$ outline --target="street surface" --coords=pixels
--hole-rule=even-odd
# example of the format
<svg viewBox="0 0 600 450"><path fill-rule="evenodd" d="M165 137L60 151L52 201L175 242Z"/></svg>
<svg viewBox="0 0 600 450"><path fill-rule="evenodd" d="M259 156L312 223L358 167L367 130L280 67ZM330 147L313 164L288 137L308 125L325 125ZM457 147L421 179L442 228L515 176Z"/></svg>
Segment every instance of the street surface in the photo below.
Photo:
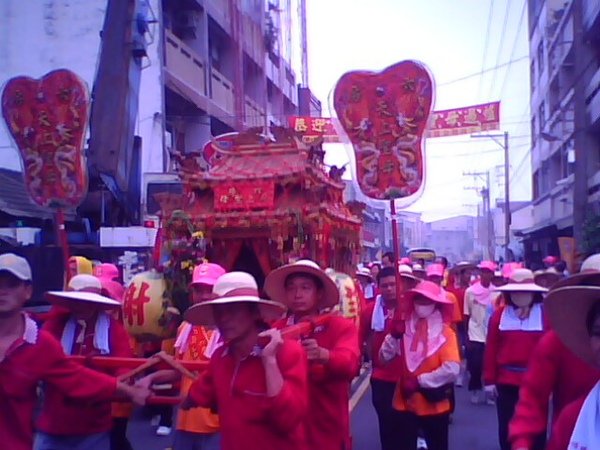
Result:
<svg viewBox="0 0 600 450"><path fill-rule="evenodd" d="M496 410L494 406L484 405L472 405L469 401L467 388L456 388L457 406L450 429L450 450L498 450L497 439ZM352 411L352 428L354 444L354 450L380 450L376 415L371 403L370 390L366 389ZM134 419L129 424L129 434L135 450L164 450L169 448L171 441L171 437L159 437L155 435L155 427L151 427L149 417L143 417L142 412L138 411ZM358 386L353 389L355 394L359 394L364 390Z"/></svg>

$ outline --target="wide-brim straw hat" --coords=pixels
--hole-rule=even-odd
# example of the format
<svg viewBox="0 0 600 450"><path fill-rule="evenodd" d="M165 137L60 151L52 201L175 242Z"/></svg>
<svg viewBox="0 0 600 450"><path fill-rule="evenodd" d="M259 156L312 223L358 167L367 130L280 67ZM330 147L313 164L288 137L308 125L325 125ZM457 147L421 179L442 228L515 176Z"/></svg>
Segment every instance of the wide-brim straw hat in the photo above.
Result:
<svg viewBox="0 0 600 450"><path fill-rule="evenodd" d="M510 278L507 284L495 288L496 291L505 292L520 292L543 293L547 292L548 290L534 282L534 276L532 271L528 269L515 269L512 273Z"/></svg>
<svg viewBox="0 0 600 450"><path fill-rule="evenodd" d="M262 319L268 323L278 319L282 316L286 309L284 305L278 302L273 301L260 298L256 281L250 274L243 272L231 272L223 275L217 280L213 288L214 299L208 300L191 306L184 314L184 319L191 324L196 325L210 327L215 327L216 323L212 308L217 305L221 305L239 303L250 303L258 306Z"/></svg>
<svg viewBox="0 0 600 450"><path fill-rule="evenodd" d="M551 290L544 302L544 311L548 314L552 327L566 347L583 360L592 365L596 366L597 362L591 349L589 336L586 323L588 314L595 303L600 302L600 286L569 286Z"/></svg>
<svg viewBox="0 0 600 450"><path fill-rule="evenodd" d="M474 270L478 267L474 264L466 261L463 261L456 264L450 269L450 273L454 274L465 270Z"/></svg>
<svg viewBox="0 0 600 450"><path fill-rule="evenodd" d="M340 298L340 294L336 283L314 262L310 260L301 260L278 268L269 273L265 280L264 289L268 296L272 299L286 304L287 299L285 284L287 277L294 274L305 274L313 276L322 282L324 294L321 303L319 307L323 309L334 307L339 304Z"/></svg>
<svg viewBox="0 0 600 450"><path fill-rule="evenodd" d="M562 274L561 274L552 267L552 268L534 273L534 279L535 283L540 284L541 282L548 281L550 286L552 286L556 283L562 278Z"/></svg>
<svg viewBox="0 0 600 450"><path fill-rule="evenodd" d="M76 305L88 304L91 307L103 309L115 309L121 307L121 303L105 296L96 293L81 291L50 291L45 294L46 299L52 304L70 309Z"/></svg>
<svg viewBox="0 0 600 450"><path fill-rule="evenodd" d="M600 254L594 254L587 258L582 264L580 272L560 280L552 286L553 289L557 289L562 287L580 285L589 285L594 286L600 285Z"/></svg>
<svg viewBox="0 0 600 450"><path fill-rule="evenodd" d="M413 288L409 290L404 294L406 299L411 302L415 297L420 295L434 302L445 305L452 305L453 303L451 299L447 296L445 291L441 287L434 283L429 281L421 281L418 285Z"/></svg>

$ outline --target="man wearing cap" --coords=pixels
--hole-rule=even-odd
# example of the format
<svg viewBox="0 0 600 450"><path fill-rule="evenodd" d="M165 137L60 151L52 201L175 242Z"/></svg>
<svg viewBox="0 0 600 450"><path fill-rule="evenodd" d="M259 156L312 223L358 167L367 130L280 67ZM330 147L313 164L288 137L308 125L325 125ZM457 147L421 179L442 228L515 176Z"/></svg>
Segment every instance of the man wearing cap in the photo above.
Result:
<svg viewBox="0 0 600 450"><path fill-rule="evenodd" d="M369 269L365 267L359 267L355 273L355 277L361 290L366 304L371 303L375 298L377 294L377 286Z"/></svg>
<svg viewBox="0 0 600 450"><path fill-rule="evenodd" d="M470 374L470 379L468 388L471 393L471 401L474 405L484 400L483 395L482 373L484 352L487 335L488 309L492 307L499 295L499 294L493 291L493 287L491 281L497 266L493 261L483 261L478 265L479 273L479 280L467 289L465 293L464 315L468 317L467 335L468 339L467 344L467 368Z"/></svg>
<svg viewBox="0 0 600 450"><path fill-rule="evenodd" d="M348 408L350 385L353 378L358 374L360 361L357 329L351 321L336 315L330 318L327 323L315 329L313 335L301 340L309 361L308 377L309 381L309 413L305 424L309 448L319 448L337 450L351 449L349 412ZM272 271L265 280L265 292L272 298L285 304L289 309L290 313L288 317L275 323L273 327L281 329L301 321L309 321L326 310L333 308L339 304L339 291L334 281L313 261L301 260Z"/></svg>
<svg viewBox="0 0 600 450"><path fill-rule="evenodd" d="M379 352L386 335L393 332L395 311L399 308L398 292L401 296L407 290L415 286L419 280L412 275L412 271L409 266L399 265L401 286L396 286L396 275L393 268L383 268L378 277L378 283L380 287L380 293L374 302L361 312L360 329L359 335L361 344L366 345L366 350L372 362L371 387L373 405L378 417L380 442L382 450L395 450L400 447L401 443L400 417L398 412L392 406L395 388L401 376L402 366L399 358L387 363L380 360Z"/></svg>
<svg viewBox="0 0 600 450"><path fill-rule="evenodd" d="M67 309L67 313L54 315L44 323L43 329L56 338L67 355L132 357L133 353L129 344L129 337L122 324L106 311L120 308L120 302L99 295L102 289L101 281L92 275L79 274L71 278L68 286L71 292L51 292L47 294L49 302ZM37 425L38 432L35 443L35 450L85 449L110 449L110 435L113 424L111 406L111 402L98 402L92 403L73 400L51 385L45 391L45 399ZM123 369L114 374L117 375L127 370Z"/></svg>
<svg viewBox="0 0 600 450"><path fill-rule="evenodd" d="M515 412L509 427L509 437L513 450L530 450L538 435L545 435L550 407L550 401L552 397L552 423L569 403L587 394L600 378L600 370L574 354L562 343L556 331L551 328L540 340L531 356L527 371L524 375ZM589 257L583 262L580 273L558 281L553 290L573 286L600 286L600 253Z"/></svg>
<svg viewBox="0 0 600 450"><path fill-rule="evenodd" d="M519 268L513 270L508 284L496 289L503 294L505 305L497 309L492 315L489 323L484 358L484 371L483 375L486 392L496 400L499 441L502 450L510 450L508 439L508 424L513 415L523 377L526 372L528 362L533 354L536 345L547 327L543 312L542 299L547 289L534 283L533 273L528 269ZM545 443L543 436L538 436L531 449L543 450Z"/></svg>
<svg viewBox="0 0 600 450"><path fill-rule="evenodd" d="M129 396L140 404L144 403L149 391L128 386L107 375L96 372L69 360L65 355L60 344L48 332L38 329L34 321L22 312L23 305L32 296L32 279L31 268L26 260L13 254L0 255L0 438L3 448L14 450L31 450L33 446L33 418L37 400L37 387L40 382L44 382L48 388L56 389L73 400L80 400L108 402L117 393ZM90 446L86 449L94 449L99 447ZM76 445L68 448L77 449Z"/></svg>
<svg viewBox="0 0 600 450"><path fill-rule="evenodd" d="M426 280L432 282L441 288L444 293L452 303L453 307L451 319L451 323L456 327L463 321L463 313L460 308L458 300L454 294L443 288L446 270L443 264L434 263L428 266Z"/></svg>
<svg viewBox="0 0 600 450"><path fill-rule="evenodd" d="M173 450L185 450L195 448L206 450L216 450L220 449L219 420L218 415L208 408L197 407L186 410L179 410L177 416L177 424L173 442ZM218 331L184 321L179 328L174 347L176 360L185 361L209 361L213 353L222 343ZM212 290L216 282L227 271L219 265L212 263L202 263L194 268L192 280L190 287L192 305L214 299ZM181 379L181 393L186 396L193 381L184 377L182 380L180 372L173 370L161 370L153 373L138 381L140 385L147 387L158 384L175 382Z"/></svg>
<svg viewBox="0 0 600 450"><path fill-rule="evenodd" d="M182 405L183 409L200 406L217 410L220 418L222 450L305 450L304 422L307 410L307 366L306 357L299 343L289 340L283 340L278 330L268 329L268 323L281 316L286 308L280 303L259 298L256 280L251 275L243 272L230 272L219 277L212 290L215 298L194 305L185 312L185 320L194 325L218 328L224 342L212 355L208 367L191 386L187 398ZM258 343L265 345L262 349Z"/></svg>

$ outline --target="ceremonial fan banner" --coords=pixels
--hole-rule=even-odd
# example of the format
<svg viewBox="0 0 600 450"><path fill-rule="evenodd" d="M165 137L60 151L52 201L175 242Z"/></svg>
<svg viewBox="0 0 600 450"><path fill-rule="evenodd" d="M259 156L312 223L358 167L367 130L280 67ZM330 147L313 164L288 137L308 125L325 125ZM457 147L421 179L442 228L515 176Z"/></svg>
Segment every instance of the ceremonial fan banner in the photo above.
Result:
<svg viewBox="0 0 600 450"><path fill-rule="evenodd" d="M21 156L24 179L27 191L34 202L43 207L51 207L56 209L56 223L63 254L66 274L68 271L68 245L62 208L75 208L84 200L88 189L88 176L83 147L87 127L90 102L86 85L77 75L67 69L60 69L51 72L39 79L21 76L10 79L4 87L2 94L2 113L10 133L16 144Z"/></svg>
<svg viewBox="0 0 600 450"><path fill-rule="evenodd" d="M343 129L348 136L354 148L357 180L362 192L369 197L381 200L417 196L423 186L425 173L424 164L423 138L426 130L433 100L433 80L428 70L421 63L414 61L402 61L378 73L362 71L345 73L336 84L333 95L334 107Z"/></svg>

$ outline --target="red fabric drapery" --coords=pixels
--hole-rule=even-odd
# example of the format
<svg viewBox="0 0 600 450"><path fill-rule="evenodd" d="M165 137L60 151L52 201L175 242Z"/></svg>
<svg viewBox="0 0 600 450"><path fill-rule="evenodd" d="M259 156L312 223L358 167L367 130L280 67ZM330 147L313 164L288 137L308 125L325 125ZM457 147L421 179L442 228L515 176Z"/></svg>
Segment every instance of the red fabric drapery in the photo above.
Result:
<svg viewBox="0 0 600 450"><path fill-rule="evenodd" d="M228 272L233 270L233 268L241 253L244 243L243 239L225 240L225 249L222 256L223 266Z"/></svg>
<svg viewBox="0 0 600 450"><path fill-rule="evenodd" d="M256 257L265 276L269 274L272 269L270 254L269 242L267 238L263 239L254 239L250 240L251 247Z"/></svg>

